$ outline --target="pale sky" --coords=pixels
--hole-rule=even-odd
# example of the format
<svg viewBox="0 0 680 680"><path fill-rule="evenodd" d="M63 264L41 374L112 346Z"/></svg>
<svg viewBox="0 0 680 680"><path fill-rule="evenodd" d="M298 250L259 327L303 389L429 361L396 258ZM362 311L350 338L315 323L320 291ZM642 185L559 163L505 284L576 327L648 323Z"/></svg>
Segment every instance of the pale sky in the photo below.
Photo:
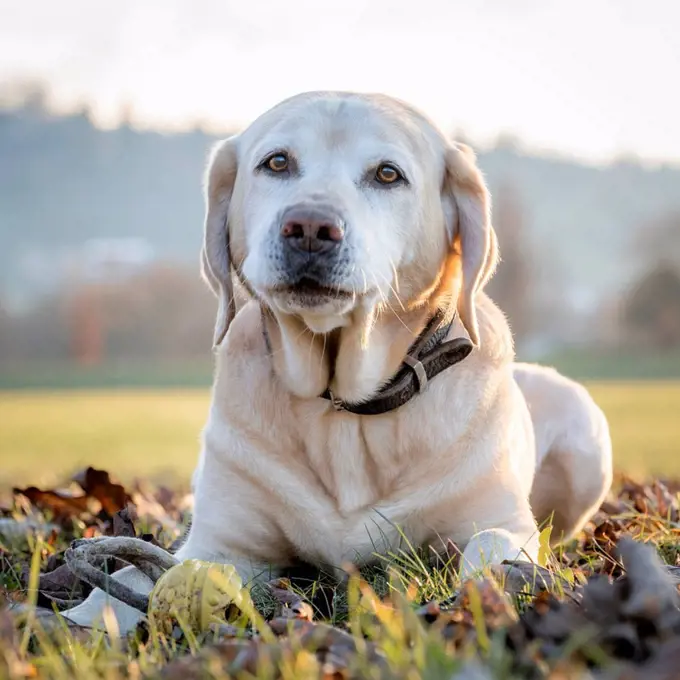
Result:
<svg viewBox="0 0 680 680"><path fill-rule="evenodd" d="M530 147L600 161L628 152L653 161L680 161L680 0L391 0L245 0L112 0L0 0L0 83L22 76L43 76L51 82L60 107L84 99L91 101L101 125L114 125L125 100L133 105L135 122L148 127L182 127L199 118L223 126L241 126L282 98L310 89L345 89L383 92L405 98L428 113L448 131L462 129L473 142L484 146L502 132L518 136Z"/></svg>

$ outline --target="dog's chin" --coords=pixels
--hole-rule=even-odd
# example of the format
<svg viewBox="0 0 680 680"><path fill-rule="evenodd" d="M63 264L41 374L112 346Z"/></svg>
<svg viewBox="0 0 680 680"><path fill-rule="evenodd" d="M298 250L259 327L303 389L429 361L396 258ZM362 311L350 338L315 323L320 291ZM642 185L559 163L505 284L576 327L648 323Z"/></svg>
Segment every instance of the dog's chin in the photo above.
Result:
<svg viewBox="0 0 680 680"><path fill-rule="evenodd" d="M309 281L304 281L288 286L279 286L269 291L266 296L277 310L285 314L300 316L310 330L316 333L327 333L337 328L349 325L349 316L357 303L357 295L351 291L335 287L328 287Z"/></svg>

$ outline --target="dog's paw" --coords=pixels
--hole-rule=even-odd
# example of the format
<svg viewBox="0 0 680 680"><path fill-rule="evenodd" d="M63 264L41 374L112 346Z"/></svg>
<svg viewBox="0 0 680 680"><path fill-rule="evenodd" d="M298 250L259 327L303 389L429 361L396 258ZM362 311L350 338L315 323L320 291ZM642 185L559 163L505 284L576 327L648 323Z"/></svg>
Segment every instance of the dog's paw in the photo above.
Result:
<svg viewBox="0 0 680 680"><path fill-rule="evenodd" d="M522 561L535 562L537 557L537 545L535 551L533 545L528 546L516 535L504 529L491 529L477 532L467 544L461 557L460 574L461 578L472 578L479 577L487 566L500 565L504 562L513 562Z"/></svg>

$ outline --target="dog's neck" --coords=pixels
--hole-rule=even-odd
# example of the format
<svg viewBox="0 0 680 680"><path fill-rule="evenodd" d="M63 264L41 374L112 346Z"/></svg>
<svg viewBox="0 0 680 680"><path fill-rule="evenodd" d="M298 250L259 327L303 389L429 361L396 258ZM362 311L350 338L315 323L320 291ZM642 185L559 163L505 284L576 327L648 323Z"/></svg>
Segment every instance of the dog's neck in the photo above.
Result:
<svg viewBox="0 0 680 680"><path fill-rule="evenodd" d="M326 333L315 333L297 316L287 315L264 308L263 319L275 372L290 392L301 398L319 397L328 387L336 398L349 403L361 402L371 398L398 370L411 346L436 311L429 303L397 314L394 310L379 310L372 306L360 307L352 312L349 324Z"/></svg>

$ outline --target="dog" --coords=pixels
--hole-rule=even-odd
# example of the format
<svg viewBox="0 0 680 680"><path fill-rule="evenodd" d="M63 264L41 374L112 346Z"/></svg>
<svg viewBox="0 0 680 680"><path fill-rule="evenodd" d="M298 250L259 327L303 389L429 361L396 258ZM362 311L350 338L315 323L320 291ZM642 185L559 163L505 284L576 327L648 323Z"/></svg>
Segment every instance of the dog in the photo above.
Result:
<svg viewBox="0 0 680 680"><path fill-rule="evenodd" d="M176 556L234 564L245 582L299 560L333 568L340 577L345 563L367 564L408 544L443 552L451 542L462 550L461 573L472 576L487 564L518 559L538 560L538 523L552 520L554 540L564 540L579 531L607 494L612 478L611 442L606 418L583 387L546 367L515 363L512 335L504 315L484 292L499 258L488 190L470 147L450 141L420 111L389 96L339 92L311 92L287 99L263 114L244 131L219 143L211 154L205 180L206 211L201 259L203 275L218 302L214 337L216 368L210 409L193 483L195 501L191 528ZM93 625L108 596L96 589L86 601L63 615L81 625ZM114 577L147 594L152 582L131 566ZM134 627L140 613L111 599L121 631ZM248 299L236 313L235 286L243 288Z"/></svg>

